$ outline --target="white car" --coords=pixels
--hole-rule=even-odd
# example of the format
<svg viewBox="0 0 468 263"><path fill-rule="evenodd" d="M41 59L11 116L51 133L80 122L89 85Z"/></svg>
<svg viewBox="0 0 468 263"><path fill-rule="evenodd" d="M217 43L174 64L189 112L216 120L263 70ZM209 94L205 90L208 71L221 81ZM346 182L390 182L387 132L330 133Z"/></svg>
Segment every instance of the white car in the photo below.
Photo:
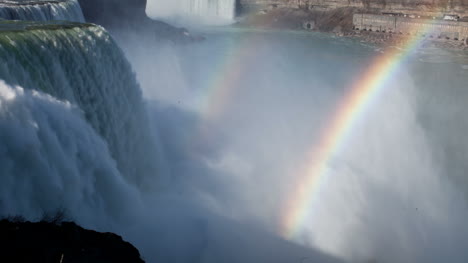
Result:
<svg viewBox="0 0 468 263"><path fill-rule="evenodd" d="M444 15L443 18L443 20L452 21L457 21L461 18L457 15Z"/></svg>

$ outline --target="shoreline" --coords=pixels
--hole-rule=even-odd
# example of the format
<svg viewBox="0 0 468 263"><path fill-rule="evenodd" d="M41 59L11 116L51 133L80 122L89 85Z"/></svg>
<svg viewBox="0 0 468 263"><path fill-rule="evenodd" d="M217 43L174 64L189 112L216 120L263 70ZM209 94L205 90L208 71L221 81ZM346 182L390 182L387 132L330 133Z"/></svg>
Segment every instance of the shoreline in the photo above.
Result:
<svg viewBox="0 0 468 263"><path fill-rule="evenodd" d="M402 34L392 33L387 33L367 31L356 31L351 33L345 34L336 34L337 36L342 37L347 37L357 39L364 42L368 43L375 44L381 47L395 46L399 47L403 47L406 37L402 37ZM422 47L434 47L442 49L450 50L463 51L468 51L468 46L463 41L455 40L451 40L435 38L431 38L426 36L421 36L420 45Z"/></svg>

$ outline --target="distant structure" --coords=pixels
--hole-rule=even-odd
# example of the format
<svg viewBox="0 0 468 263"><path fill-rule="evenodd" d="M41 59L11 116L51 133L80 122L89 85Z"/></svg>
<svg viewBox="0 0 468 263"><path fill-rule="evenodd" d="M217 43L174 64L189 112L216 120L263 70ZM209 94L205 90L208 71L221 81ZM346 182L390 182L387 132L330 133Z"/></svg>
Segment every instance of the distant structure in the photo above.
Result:
<svg viewBox="0 0 468 263"><path fill-rule="evenodd" d="M425 18L411 18L410 16L389 14L376 15L372 14L354 14L353 19L353 23L355 30L362 30L389 33L412 34L418 34L425 35L426 37L450 39L465 41L468 39L468 22L464 22L458 21L459 17L455 15L444 15L443 19Z"/></svg>
<svg viewBox="0 0 468 263"><path fill-rule="evenodd" d="M450 21L458 21L460 18L461 17L457 15L453 15L445 14L444 13L443 20Z"/></svg>
<svg viewBox="0 0 468 263"><path fill-rule="evenodd" d="M404 15L403 13L389 12L383 12L382 15L393 16L404 16Z"/></svg>

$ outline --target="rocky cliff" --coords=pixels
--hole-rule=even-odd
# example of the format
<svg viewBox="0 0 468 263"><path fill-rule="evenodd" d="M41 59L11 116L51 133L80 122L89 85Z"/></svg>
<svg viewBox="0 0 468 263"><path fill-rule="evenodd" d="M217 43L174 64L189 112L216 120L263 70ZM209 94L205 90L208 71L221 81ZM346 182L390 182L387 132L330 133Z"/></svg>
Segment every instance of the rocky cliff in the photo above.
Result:
<svg viewBox="0 0 468 263"><path fill-rule="evenodd" d="M190 37L186 30L174 27L166 23L159 21L150 19L146 14L146 10L147 0L78 0L82 9L86 21L104 26L108 30L112 33L124 32L128 33L143 34L146 36L153 36L158 39L168 39L180 41L190 40Z"/></svg>
<svg viewBox="0 0 468 263"><path fill-rule="evenodd" d="M140 257L138 250L129 243L124 241L120 236L110 233L101 233L84 229L71 222L56 223L52 222L40 222L36 223L24 222L13 222L6 220L0 220L0 262L20 262L25 263L29 262L40 263L50 262L73 263L77 262L95 263L110 262L135 263L144 262Z"/></svg>
<svg viewBox="0 0 468 263"><path fill-rule="evenodd" d="M143 21L147 19L145 11L147 0L79 0L79 2L83 11L86 21L101 24L107 26L132 23L136 21Z"/></svg>
<svg viewBox="0 0 468 263"><path fill-rule="evenodd" d="M348 7L358 8L366 11L373 12L383 11L396 12L417 13L422 15L439 16L445 13L456 13L462 16L468 16L468 0L239 0L242 8L245 12L267 8L279 8L283 7L299 9L328 10L339 8Z"/></svg>

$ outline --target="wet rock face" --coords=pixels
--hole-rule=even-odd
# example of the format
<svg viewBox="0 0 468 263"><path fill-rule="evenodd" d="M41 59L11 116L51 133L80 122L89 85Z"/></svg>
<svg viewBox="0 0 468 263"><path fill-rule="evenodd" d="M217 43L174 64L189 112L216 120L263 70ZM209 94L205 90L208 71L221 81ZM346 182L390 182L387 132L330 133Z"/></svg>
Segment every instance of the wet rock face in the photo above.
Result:
<svg viewBox="0 0 468 263"><path fill-rule="evenodd" d="M166 23L159 21L150 19L146 14L146 10L147 0L78 0L84 15L86 22L94 23L103 26L116 37L125 38L131 38L145 36L157 41L162 40L168 40L181 43L193 41L193 37L187 34L186 30L174 27Z"/></svg>
<svg viewBox="0 0 468 263"><path fill-rule="evenodd" d="M147 2L146 0L79 0L79 2L83 11L86 21L99 24L105 25L121 22L127 22L127 20L140 20L146 19L146 15L145 11Z"/></svg>
<svg viewBox="0 0 468 263"><path fill-rule="evenodd" d="M71 222L65 222L58 224L46 222L33 223L27 222L12 222L5 220L0 220L0 262L32 262L36 263L49 262L76 263L80 262L93 263L111 262L134 263L144 262L140 257L138 250L119 236L111 233L101 233L84 229Z"/></svg>

